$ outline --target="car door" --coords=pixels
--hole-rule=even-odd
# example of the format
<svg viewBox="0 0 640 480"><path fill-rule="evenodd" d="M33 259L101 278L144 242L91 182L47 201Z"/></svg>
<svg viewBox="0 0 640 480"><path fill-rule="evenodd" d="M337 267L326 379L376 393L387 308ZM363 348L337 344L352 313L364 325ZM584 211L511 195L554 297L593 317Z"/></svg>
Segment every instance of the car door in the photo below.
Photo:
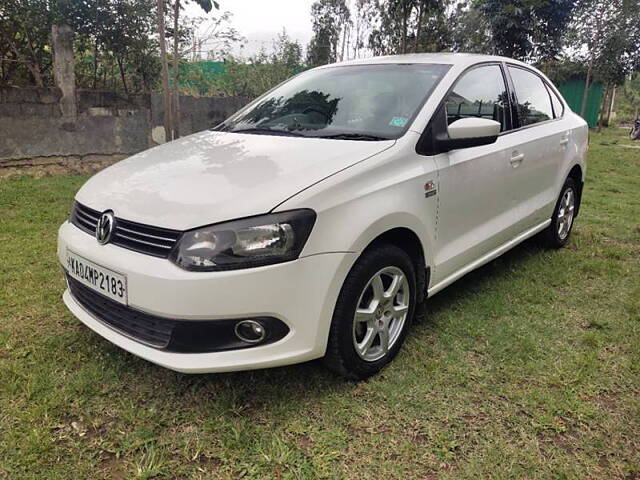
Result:
<svg viewBox="0 0 640 480"><path fill-rule="evenodd" d="M550 218L558 195L556 191L557 179L563 166L566 148L570 141L571 130L563 127L562 113L554 114L550 93L542 77L532 71L521 66L507 65L507 71L512 85L514 110L517 128L506 136L504 140L513 175L512 192L516 206L517 221L514 227L514 236L536 227Z"/></svg>
<svg viewBox="0 0 640 480"><path fill-rule="evenodd" d="M507 158L511 147L501 134L493 144L438 153L435 157L438 169L437 187L439 194L437 233L434 248L434 260L433 285L462 273L475 262L507 241L515 218L511 182L513 170ZM497 63L477 65L461 74L432 120L432 136L438 129L438 122L445 123L439 130L445 130L448 125L461 118L478 117L493 119L501 123L501 131L506 132L511 126L508 92L502 65Z"/></svg>

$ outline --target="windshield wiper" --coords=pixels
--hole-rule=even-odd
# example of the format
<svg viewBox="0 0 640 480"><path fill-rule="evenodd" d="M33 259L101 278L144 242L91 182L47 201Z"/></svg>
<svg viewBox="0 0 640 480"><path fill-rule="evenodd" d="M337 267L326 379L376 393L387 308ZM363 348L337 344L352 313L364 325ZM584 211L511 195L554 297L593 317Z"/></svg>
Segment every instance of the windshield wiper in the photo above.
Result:
<svg viewBox="0 0 640 480"><path fill-rule="evenodd" d="M250 128L246 128L227 130L225 131L232 133L262 134L263 135L281 135L285 136L306 137L307 135L290 130L274 129L262 127L254 127Z"/></svg>
<svg viewBox="0 0 640 480"><path fill-rule="evenodd" d="M340 139L345 140L355 140L370 141L374 141L391 140L385 137L369 134L359 133L338 133L336 134L322 135L314 136L314 138Z"/></svg>

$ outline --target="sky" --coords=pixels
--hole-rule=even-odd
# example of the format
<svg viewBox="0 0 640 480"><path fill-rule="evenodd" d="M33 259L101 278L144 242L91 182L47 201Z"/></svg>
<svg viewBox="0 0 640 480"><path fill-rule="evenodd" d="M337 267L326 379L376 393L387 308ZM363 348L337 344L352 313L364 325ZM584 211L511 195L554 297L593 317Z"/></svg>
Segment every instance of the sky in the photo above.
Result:
<svg viewBox="0 0 640 480"><path fill-rule="evenodd" d="M284 29L293 40L298 40L304 48L312 36L310 12L311 6L314 0L218 0L220 5L220 11L228 11L232 13L231 23L247 41L244 48L240 51L232 52L236 54L242 52L245 57L258 53L263 46L269 51L273 40ZM191 1L185 9L188 16L201 16L205 13ZM215 9L209 15L217 15Z"/></svg>

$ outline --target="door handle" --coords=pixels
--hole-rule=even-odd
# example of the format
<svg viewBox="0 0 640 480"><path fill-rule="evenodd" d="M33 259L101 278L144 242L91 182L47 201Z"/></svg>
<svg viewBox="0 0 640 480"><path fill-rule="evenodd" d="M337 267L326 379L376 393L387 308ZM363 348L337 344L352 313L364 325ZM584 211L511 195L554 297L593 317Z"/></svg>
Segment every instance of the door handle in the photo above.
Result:
<svg viewBox="0 0 640 480"><path fill-rule="evenodd" d="M569 139L567 137L563 137L560 141L559 143L563 146L568 144L569 143Z"/></svg>
<svg viewBox="0 0 640 480"><path fill-rule="evenodd" d="M524 154L522 153L514 155L510 158L510 162L511 164L514 168L519 166L523 160L524 158Z"/></svg>

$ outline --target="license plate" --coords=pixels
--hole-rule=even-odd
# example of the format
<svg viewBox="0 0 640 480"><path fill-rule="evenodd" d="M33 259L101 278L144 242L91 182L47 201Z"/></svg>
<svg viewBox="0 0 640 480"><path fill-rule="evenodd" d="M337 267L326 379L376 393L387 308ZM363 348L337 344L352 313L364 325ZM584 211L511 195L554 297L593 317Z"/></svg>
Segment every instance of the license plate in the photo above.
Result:
<svg viewBox="0 0 640 480"><path fill-rule="evenodd" d="M67 255L66 269L69 275L80 282L84 285L113 300L122 304L127 305L127 287L126 276L92 262L68 250Z"/></svg>

